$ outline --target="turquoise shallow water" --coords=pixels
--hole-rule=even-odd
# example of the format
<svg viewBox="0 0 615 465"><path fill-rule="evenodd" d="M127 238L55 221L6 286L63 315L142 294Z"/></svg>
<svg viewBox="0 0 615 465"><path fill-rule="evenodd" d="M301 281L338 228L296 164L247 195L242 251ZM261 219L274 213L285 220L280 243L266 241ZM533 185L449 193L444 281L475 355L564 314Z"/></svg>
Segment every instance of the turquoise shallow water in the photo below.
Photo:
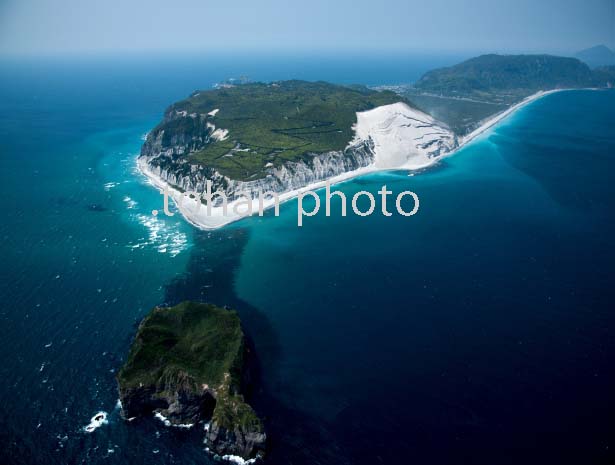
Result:
<svg viewBox="0 0 615 465"><path fill-rule="evenodd" d="M1 68L0 163L5 214L0 229L3 244L0 289L3 330L0 435L9 463L207 463L197 433L170 430L154 420L125 424L119 418L114 379L139 320L153 305L194 298L237 307L260 356L262 388L255 393L254 404L265 417L272 437L270 463L553 463L610 463L612 447L614 326L612 276L615 254L611 243L615 227L612 175L615 162L615 92L566 92L536 101L451 158L410 178L405 172L369 175L338 186L349 196L360 190L377 191L383 183L396 193L410 188L421 197L421 209L415 217L307 217L303 229L296 228L296 200L283 205L280 217L251 218L213 233L197 231L179 218L153 218L148 212L160 206L161 197L133 170L142 135L155 124L165 105L219 79L243 72L237 64L222 63L213 67L175 60L175 68L156 61L132 64L13 65ZM303 67L296 61L283 60L252 66L261 79L316 76L338 82L354 82L357 70L353 64L317 61ZM410 70L433 67L431 63L397 66L390 62L379 71L371 69L364 82L395 82ZM82 429L99 409L108 412L110 422L88 435Z"/></svg>

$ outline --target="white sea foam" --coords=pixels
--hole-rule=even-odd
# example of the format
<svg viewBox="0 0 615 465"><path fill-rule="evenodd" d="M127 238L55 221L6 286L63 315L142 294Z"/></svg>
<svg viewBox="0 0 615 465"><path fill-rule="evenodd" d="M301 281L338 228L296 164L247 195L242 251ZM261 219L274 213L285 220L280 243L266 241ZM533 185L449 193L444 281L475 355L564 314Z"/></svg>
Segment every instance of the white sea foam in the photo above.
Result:
<svg viewBox="0 0 615 465"><path fill-rule="evenodd" d="M169 421L166 417L159 412L155 412L154 417L160 420L164 425L168 427L172 427L188 429L192 428L195 425L191 423L181 424L174 424Z"/></svg>
<svg viewBox="0 0 615 465"><path fill-rule="evenodd" d="M193 427L195 425L191 423L185 423L183 424L173 424L172 426L180 428L189 429Z"/></svg>
<svg viewBox="0 0 615 465"><path fill-rule="evenodd" d="M160 420L164 425L168 427L171 426L171 423L165 416L158 412L157 411L154 415L154 417Z"/></svg>
<svg viewBox="0 0 615 465"><path fill-rule="evenodd" d="M163 219L151 215L141 214L136 214L135 217L140 224L147 228L148 232L147 240L135 244L131 244L129 247L136 249L150 246L155 248L159 253L168 253L172 258L188 248L188 240L187 235L179 230L179 225L167 222Z"/></svg>
<svg viewBox="0 0 615 465"><path fill-rule="evenodd" d="M134 209L137 207L138 203L128 196L125 196L123 199L127 206L127 209Z"/></svg>
<svg viewBox="0 0 615 465"><path fill-rule="evenodd" d="M104 184L103 187L105 191L109 191L120 184L119 182L108 182Z"/></svg>
<svg viewBox="0 0 615 465"><path fill-rule="evenodd" d="M107 417L107 413L103 411L99 411L97 414L92 417L89 424L84 427L84 432L91 433L103 425L108 423Z"/></svg>
<svg viewBox="0 0 615 465"><path fill-rule="evenodd" d="M255 463L256 459L250 459L246 460L239 456L233 455L224 455L221 457L223 461L224 460L229 461L235 463L239 465L245 465Z"/></svg>

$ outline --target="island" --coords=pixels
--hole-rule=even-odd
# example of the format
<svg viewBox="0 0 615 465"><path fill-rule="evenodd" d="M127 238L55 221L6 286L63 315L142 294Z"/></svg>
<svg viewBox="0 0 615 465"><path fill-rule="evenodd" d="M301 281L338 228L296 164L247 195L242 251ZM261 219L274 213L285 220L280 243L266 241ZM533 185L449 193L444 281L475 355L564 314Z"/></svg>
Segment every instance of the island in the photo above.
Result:
<svg viewBox="0 0 615 465"><path fill-rule="evenodd" d="M212 191L221 190L232 202L245 195L255 199L259 192L278 192L282 200L292 197L302 188L311 188L326 180L340 180L375 170L399 168L414 169L430 165L437 157L454 149L458 144L455 134L445 125L412 106L403 96L391 91L375 91L362 86L341 86L323 82L283 81L269 83L227 84L216 89L195 92L187 99L172 105L166 111L162 122L149 132L138 159L138 167L158 188L168 188L177 205L184 192L205 193L207 180L212 182ZM193 200L184 198L180 210L191 223L205 229L218 227L239 218L232 216L208 215Z"/></svg>
<svg viewBox="0 0 615 465"><path fill-rule="evenodd" d="M156 307L140 324L126 362L117 375L122 414L126 420L153 415L168 426L191 428L198 423L204 423L204 442L210 451L224 459L238 461L264 458L266 438L263 423L242 395L250 384L249 348L236 312L208 304L192 302L184 302L172 307Z"/></svg>
<svg viewBox="0 0 615 465"><path fill-rule="evenodd" d="M266 83L244 83L226 82L214 89L197 91L186 99L172 105L165 111L163 119L147 136L137 160L138 168L157 187L174 200L180 212L189 222L202 229L217 228L243 217L233 212L233 205L241 202L255 203L260 193L275 193L280 201L288 200L304 190L324 187L325 180L334 183L375 171L397 169L415 170L427 167L446 155L450 154L520 107L551 92L567 89L610 87L615 83L615 67L602 67L593 70L576 58L545 55L491 55L478 56L450 67L429 71L414 84L373 88L358 85L344 86L323 82L285 81ZM221 198L212 210L203 208L199 196L206 192L209 181L213 192L222 191L230 202L226 210L218 208Z"/></svg>

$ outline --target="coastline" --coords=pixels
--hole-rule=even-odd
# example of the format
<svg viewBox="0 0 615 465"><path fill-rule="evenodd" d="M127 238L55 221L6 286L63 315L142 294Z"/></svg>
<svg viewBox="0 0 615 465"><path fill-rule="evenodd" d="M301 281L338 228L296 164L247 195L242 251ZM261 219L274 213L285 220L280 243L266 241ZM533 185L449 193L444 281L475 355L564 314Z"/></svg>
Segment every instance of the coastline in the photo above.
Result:
<svg viewBox="0 0 615 465"><path fill-rule="evenodd" d="M258 199L253 199L252 211L253 215L239 215L233 214L233 208L238 205L237 201L228 202L227 215L223 215L222 207L212 207L212 215L205 215L205 207L199 207L194 199L186 198L183 193L175 189L149 170L145 162L137 157L137 169L147 180L153 186L162 191L166 188L178 211L187 222L196 227L203 230L215 230L246 217L251 216L258 214ZM310 184L300 188L279 194L279 203L281 204L294 198L300 194L310 190L314 191L324 188L328 180L331 186L368 174L386 170L371 165L360 169L347 172L319 182ZM275 205L273 199L265 199L263 203L265 211ZM179 200L183 196L181 207ZM419 169L422 167L418 166L412 169ZM429 166L431 163L424 166Z"/></svg>
<svg viewBox="0 0 615 465"><path fill-rule="evenodd" d="M300 188L279 194L279 204L290 200L307 191L315 191L325 188L327 181L332 186L365 175L385 171L408 170L412 171L426 168L435 164L442 159L453 155L481 135L518 110L543 97L555 93L570 89L555 89L553 90L536 92L506 110L487 119L476 129L469 134L460 139L459 145L453 150L440 156L429 159L422 163L407 163L394 167L378 167L374 162L366 167L346 172L328 179L310 184ZM228 202L227 215L224 215L222 207L212 207L210 216L206 214L206 209L194 199L186 198L184 194L171 186L149 170L145 161L137 156L136 163L138 171L144 176L151 185L162 191L166 188L178 211L187 222L196 227L203 230L215 230L248 216L253 216L258 213L258 199L252 199L252 215L243 215L234 213L234 209L238 204L245 205L245 201L236 201ZM274 206L274 199L266 199L263 204L265 210Z"/></svg>
<svg viewBox="0 0 615 465"><path fill-rule="evenodd" d="M462 138L462 141L457 149L450 154L455 152L460 148L464 146L501 121L523 107L541 98L554 93L564 91L569 89L553 89L555 90L544 91L540 91L527 97L521 101L500 113L483 121L479 127L467 135Z"/></svg>

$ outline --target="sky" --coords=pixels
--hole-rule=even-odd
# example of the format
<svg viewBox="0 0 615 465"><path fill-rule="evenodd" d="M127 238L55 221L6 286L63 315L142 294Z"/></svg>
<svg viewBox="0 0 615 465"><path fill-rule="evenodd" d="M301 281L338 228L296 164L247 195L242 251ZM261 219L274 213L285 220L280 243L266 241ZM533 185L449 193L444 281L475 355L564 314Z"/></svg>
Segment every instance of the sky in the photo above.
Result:
<svg viewBox="0 0 615 465"><path fill-rule="evenodd" d="M615 49L615 0L272 0L0 0L0 54L29 55L163 51L256 51L260 52L341 50L442 51L522 52L572 53L602 43Z"/></svg>

